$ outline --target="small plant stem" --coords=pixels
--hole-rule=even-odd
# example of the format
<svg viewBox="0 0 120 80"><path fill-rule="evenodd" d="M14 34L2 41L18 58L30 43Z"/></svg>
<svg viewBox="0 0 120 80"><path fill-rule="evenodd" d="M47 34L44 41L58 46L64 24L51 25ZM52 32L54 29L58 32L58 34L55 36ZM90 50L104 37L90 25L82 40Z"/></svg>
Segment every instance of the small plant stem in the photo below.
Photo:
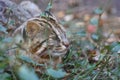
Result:
<svg viewBox="0 0 120 80"><path fill-rule="evenodd" d="M100 70L95 76L92 80L96 80L98 76L102 71L106 65L107 65L110 58L110 56L109 56L106 61L104 65L102 65Z"/></svg>

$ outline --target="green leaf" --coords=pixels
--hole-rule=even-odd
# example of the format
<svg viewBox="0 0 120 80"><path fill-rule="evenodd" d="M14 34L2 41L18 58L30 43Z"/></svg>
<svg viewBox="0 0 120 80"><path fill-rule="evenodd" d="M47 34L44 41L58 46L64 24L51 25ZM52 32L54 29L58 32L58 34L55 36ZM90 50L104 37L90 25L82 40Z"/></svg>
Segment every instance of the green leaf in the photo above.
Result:
<svg viewBox="0 0 120 80"><path fill-rule="evenodd" d="M0 80L12 80L10 74L6 73L2 73L4 74L0 74Z"/></svg>
<svg viewBox="0 0 120 80"><path fill-rule="evenodd" d="M0 43L3 39L4 38L0 36Z"/></svg>
<svg viewBox="0 0 120 80"><path fill-rule="evenodd" d="M90 21L91 24L97 26L98 26L99 22L97 18L91 18Z"/></svg>
<svg viewBox="0 0 120 80"><path fill-rule="evenodd" d="M112 52L119 52L120 50L120 44L116 46L112 49Z"/></svg>
<svg viewBox="0 0 120 80"><path fill-rule="evenodd" d="M6 38L5 38L1 41L7 43L12 42L12 37L8 37Z"/></svg>
<svg viewBox="0 0 120 80"><path fill-rule="evenodd" d="M46 16L44 12L43 11L40 15L40 16L45 17Z"/></svg>
<svg viewBox="0 0 120 80"><path fill-rule="evenodd" d="M52 7L52 0L49 1L51 2L49 2L47 7L46 10L47 11L49 11Z"/></svg>
<svg viewBox="0 0 120 80"><path fill-rule="evenodd" d="M55 78L62 78L66 76L68 74L66 72L62 71L62 69L55 70L51 68L47 69L47 74Z"/></svg>
<svg viewBox="0 0 120 80"><path fill-rule="evenodd" d="M0 61L6 60L5 59L5 58L1 56L0 57Z"/></svg>
<svg viewBox="0 0 120 80"><path fill-rule="evenodd" d="M20 67L19 68L17 73L20 80L40 80L36 74L33 68L29 67L25 65L23 65Z"/></svg>
<svg viewBox="0 0 120 80"><path fill-rule="evenodd" d="M114 42L110 45L112 49L114 47L119 44L120 44L120 42Z"/></svg>
<svg viewBox="0 0 120 80"><path fill-rule="evenodd" d="M120 77L120 68L117 67L111 71L113 74Z"/></svg>
<svg viewBox="0 0 120 80"><path fill-rule="evenodd" d="M0 72L4 72L5 68L7 67L6 63L0 62Z"/></svg>
<svg viewBox="0 0 120 80"><path fill-rule="evenodd" d="M86 50L90 49L94 49L95 47L91 42L87 40L82 40L84 41L80 41L80 47L82 47L82 50L86 51Z"/></svg>
<svg viewBox="0 0 120 80"><path fill-rule="evenodd" d="M30 58L24 55L20 55L19 58L24 61L30 63L34 63L32 64L36 63Z"/></svg>
<svg viewBox="0 0 120 80"><path fill-rule="evenodd" d="M79 35L81 37L85 37L86 35L86 34L85 30L81 30L75 34Z"/></svg>
<svg viewBox="0 0 120 80"><path fill-rule="evenodd" d="M101 8L96 8L94 11L95 14L102 14L103 13L103 9Z"/></svg>
<svg viewBox="0 0 120 80"><path fill-rule="evenodd" d="M8 63L7 59L4 59L4 60L0 62L0 70L5 69L7 66L8 68Z"/></svg>
<svg viewBox="0 0 120 80"><path fill-rule="evenodd" d="M91 34L93 35L91 36L93 40L98 41L99 39L99 35L95 34Z"/></svg>
<svg viewBox="0 0 120 80"><path fill-rule="evenodd" d="M6 28L1 25L0 26L0 31L1 31L7 34L8 32L7 33L7 28Z"/></svg>
<svg viewBox="0 0 120 80"><path fill-rule="evenodd" d="M28 63L30 63L34 65L43 66L45 65L41 64L40 64L36 62L30 58L24 55L20 55L19 58L24 61Z"/></svg>
<svg viewBox="0 0 120 80"><path fill-rule="evenodd" d="M111 51L114 52L118 52L116 53L120 52L120 42L113 42L111 45Z"/></svg>
<svg viewBox="0 0 120 80"><path fill-rule="evenodd" d="M15 21L14 20L10 20L8 24L11 25L15 24Z"/></svg>

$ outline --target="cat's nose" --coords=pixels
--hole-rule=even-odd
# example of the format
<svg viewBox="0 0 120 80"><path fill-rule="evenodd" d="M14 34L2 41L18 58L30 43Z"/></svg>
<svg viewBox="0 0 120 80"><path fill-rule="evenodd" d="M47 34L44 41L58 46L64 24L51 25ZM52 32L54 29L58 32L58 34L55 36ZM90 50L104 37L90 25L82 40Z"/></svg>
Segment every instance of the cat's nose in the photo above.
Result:
<svg viewBox="0 0 120 80"><path fill-rule="evenodd" d="M69 47L69 42L67 41L62 43L67 47Z"/></svg>

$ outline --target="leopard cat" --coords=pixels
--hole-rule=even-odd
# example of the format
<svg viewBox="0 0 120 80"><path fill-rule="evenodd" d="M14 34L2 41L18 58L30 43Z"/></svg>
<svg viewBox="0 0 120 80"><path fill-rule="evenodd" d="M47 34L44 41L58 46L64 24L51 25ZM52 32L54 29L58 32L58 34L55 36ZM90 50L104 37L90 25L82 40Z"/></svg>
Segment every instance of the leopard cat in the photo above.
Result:
<svg viewBox="0 0 120 80"><path fill-rule="evenodd" d="M62 62L61 58L66 54L69 49L69 42L66 36L64 27L59 23L55 17L56 16L50 15L51 16L47 17L42 16L38 18L32 18L22 24L20 27L15 30L14 34L19 34L19 33L16 32L20 31L20 34L22 37L22 43L21 43L23 48L25 49L27 55L29 55L29 57L40 63L45 64L53 65L54 66Z"/></svg>

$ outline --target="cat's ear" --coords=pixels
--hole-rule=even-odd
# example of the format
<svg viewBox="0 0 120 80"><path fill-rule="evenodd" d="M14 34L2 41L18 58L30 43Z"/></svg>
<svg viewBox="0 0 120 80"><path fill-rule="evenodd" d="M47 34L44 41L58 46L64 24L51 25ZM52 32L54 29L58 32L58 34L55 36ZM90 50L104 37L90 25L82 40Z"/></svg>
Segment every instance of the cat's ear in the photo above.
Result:
<svg viewBox="0 0 120 80"><path fill-rule="evenodd" d="M26 31L28 34L29 35L36 35L40 30L40 25L34 21L28 21L26 27Z"/></svg>
<svg viewBox="0 0 120 80"><path fill-rule="evenodd" d="M33 30L38 31L40 30L40 25L34 21L28 21L27 23L26 30L29 31L33 31L31 30L35 31Z"/></svg>

